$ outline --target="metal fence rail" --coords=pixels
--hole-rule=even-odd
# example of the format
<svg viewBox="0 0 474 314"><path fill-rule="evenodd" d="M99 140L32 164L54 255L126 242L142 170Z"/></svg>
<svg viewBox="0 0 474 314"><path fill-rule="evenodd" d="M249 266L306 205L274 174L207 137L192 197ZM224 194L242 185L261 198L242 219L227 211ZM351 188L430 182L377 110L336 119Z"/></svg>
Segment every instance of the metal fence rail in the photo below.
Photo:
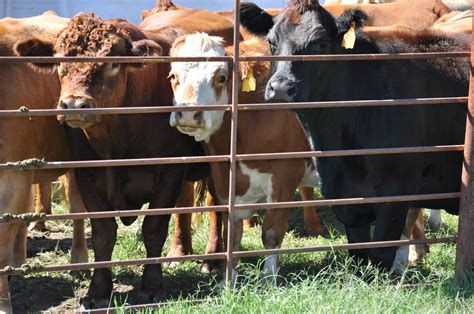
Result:
<svg viewBox="0 0 474 314"><path fill-rule="evenodd" d="M232 246L234 233L233 224L228 223L227 252L211 254L198 254L172 258L164 257L49 266L43 267L28 266L21 268L7 267L0 271L0 275L61 271L120 266L143 265L176 261L220 259L226 261L226 279L229 284L234 258L274 254L288 254L410 245L411 244L452 243L457 240L456 274L459 279L470 273L474 264L474 200L474 178L471 163L474 153L472 147L474 140L472 125L474 117L474 80L471 72L469 97L460 97L334 101L290 103L238 104L239 90L239 63L255 61L321 61L402 60L444 58L471 58L471 66L474 61L474 42L470 51L419 53L341 55L265 56L240 56L239 45L239 8L240 0L234 0L234 41L233 56L219 57L25 57L0 57L1 64L80 62L149 63L178 62L228 62L233 64L233 77L231 105L210 105L195 107L174 107L170 106L152 107L107 108L63 110L51 109L30 109L24 106L16 110L0 110L0 118L24 118L43 117L81 113L106 115L113 114L149 114L179 111L231 111L230 155L102 160L74 161L40 161L34 169L66 169L90 167L111 167L213 162L229 162L229 205L218 206L169 208L80 213L37 216L34 220L86 219L151 215L166 215L174 213L188 213L213 211L228 212L229 221L233 221L235 210L284 208L308 206L330 206L430 200L437 199L461 199L459 236L424 240L404 240L309 247L246 251L234 251ZM469 112L466 129L466 145L451 145L416 147L401 147L322 151L294 152L255 154L237 154L237 136L238 112L249 110L274 110L304 108L339 108L377 106L395 106L449 104L463 104L469 100ZM235 204L236 166L238 161L347 156L387 154L429 153L444 152L459 152L464 150L465 160L463 166L463 180L460 192L442 193L435 194L368 197L257 204ZM32 220L29 216L15 216L7 214L0 218L0 223L6 223L13 220ZM0 164L0 170L15 169L25 169L16 161Z"/></svg>
<svg viewBox="0 0 474 314"><path fill-rule="evenodd" d="M197 254L175 257L168 257L148 258L125 260L107 261L46 266L43 267L32 265L17 268L9 267L0 271L0 275L23 275L32 273L49 272L68 271L81 270L122 266L146 265L151 264L197 260L220 260L227 259L228 253ZM419 240L401 240L391 241L369 242L351 244L347 244L320 246L293 248L271 249L244 251L232 251L233 258L250 257L264 255L306 253L345 250L352 250L373 248L403 246L422 244L449 243L456 243L456 237L445 237L443 238L438 238Z"/></svg>
<svg viewBox="0 0 474 314"><path fill-rule="evenodd" d="M197 111L228 111L232 109L232 105L219 105L184 106L134 107L99 108L79 109L30 109L24 106L16 110L0 110L0 118L13 117L26 117L24 118L64 115L82 114L119 115L163 113L174 112ZM468 102L468 97L442 97L438 98L393 99L368 100L346 101L330 101L308 102L286 103L243 104L238 104L239 111L258 110L276 110L287 109L310 108L338 108L361 107L386 106L432 105L439 104L452 104L457 103L462 104ZM2 61L2 57L0 57L0 62Z"/></svg>

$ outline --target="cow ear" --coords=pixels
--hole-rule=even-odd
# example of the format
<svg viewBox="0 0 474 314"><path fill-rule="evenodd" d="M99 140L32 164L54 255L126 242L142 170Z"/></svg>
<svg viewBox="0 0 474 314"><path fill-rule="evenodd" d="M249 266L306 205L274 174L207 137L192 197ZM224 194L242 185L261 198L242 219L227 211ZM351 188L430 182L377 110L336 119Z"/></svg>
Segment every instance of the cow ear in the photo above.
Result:
<svg viewBox="0 0 474 314"><path fill-rule="evenodd" d="M132 55L137 56L160 56L162 53L162 47L158 44L151 40L145 39L141 40L135 41L132 44Z"/></svg>
<svg viewBox="0 0 474 314"><path fill-rule="evenodd" d="M345 34L354 26L356 30L362 28L368 17L364 11L356 9L350 9L344 11L337 19L338 34Z"/></svg>
<svg viewBox="0 0 474 314"><path fill-rule="evenodd" d="M36 38L16 43L14 47L14 52L17 56L30 57L39 56L50 57L54 55L54 44L50 42L46 42ZM49 63L28 63L33 69L38 70L45 72L53 71L57 65Z"/></svg>
<svg viewBox="0 0 474 314"><path fill-rule="evenodd" d="M242 25L250 32L256 35L263 36L267 35L274 25L273 16L253 3L249 2L244 2L240 4L240 21Z"/></svg>
<svg viewBox="0 0 474 314"><path fill-rule="evenodd" d="M162 55L162 47L158 44L151 40L145 39L141 39L143 40L134 41L132 42L131 53L132 56L146 57L151 56L158 56ZM131 63L130 66L137 68L141 68L145 65L143 64L135 63Z"/></svg>

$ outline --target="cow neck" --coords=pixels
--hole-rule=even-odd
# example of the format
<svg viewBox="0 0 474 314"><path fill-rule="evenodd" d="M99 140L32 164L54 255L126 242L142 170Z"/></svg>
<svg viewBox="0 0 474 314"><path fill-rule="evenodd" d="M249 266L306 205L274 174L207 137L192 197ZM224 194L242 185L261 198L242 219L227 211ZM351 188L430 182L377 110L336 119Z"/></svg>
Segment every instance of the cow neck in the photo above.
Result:
<svg viewBox="0 0 474 314"><path fill-rule="evenodd" d="M203 142L203 146L206 156L219 155L228 155L230 147L230 112L225 112L222 123L219 129L210 137L208 141ZM210 163L211 173L216 186L216 192L221 201L227 202L229 166L228 163Z"/></svg>

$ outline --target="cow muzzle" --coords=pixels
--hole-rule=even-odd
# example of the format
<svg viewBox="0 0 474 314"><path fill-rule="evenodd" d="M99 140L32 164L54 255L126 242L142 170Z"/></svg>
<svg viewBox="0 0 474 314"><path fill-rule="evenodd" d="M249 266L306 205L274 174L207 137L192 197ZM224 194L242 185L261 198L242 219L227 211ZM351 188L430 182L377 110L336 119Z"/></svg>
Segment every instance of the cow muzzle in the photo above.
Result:
<svg viewBox="0 0 474 314"><path fill-rule="evenodd" d="M288 102L293 101L297 98L298 91L296 83L288 80L282 79L276 79L268 82L266 90L265 97L267 101L283 101Z"/></svg>
<svg viewBox="0 0 474 314"><path fill-rule="evenodd" d="M57 117L60 122L64 122L71 127L76 128L84 128L88 127L92 125L100 120L98 116L85 113L73 113L71 114L58 115ZM58 104L58 109L74 110L75 109L90 109L96 107L94 99L89 98L69 96L61 97Z"/></svg>
<svg viewBox="0 0 474 314"><path fill-rule="evenodd" d="M193 133L199 129L205 127L204 122L204 116L202 111L186 111L182 112L172 112L170 119L170 126L175 127L180 131L188 134Z"/></svg>

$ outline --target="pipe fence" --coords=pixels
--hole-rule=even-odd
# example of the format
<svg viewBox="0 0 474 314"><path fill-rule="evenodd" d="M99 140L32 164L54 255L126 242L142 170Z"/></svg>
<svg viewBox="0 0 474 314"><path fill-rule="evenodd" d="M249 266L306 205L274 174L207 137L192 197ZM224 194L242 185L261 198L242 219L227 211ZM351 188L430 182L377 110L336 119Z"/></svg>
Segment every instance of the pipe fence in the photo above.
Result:
<svg viewBox="0 0 474 314"><path fill-rule="evenodd" d="M218 259L226 260L226 279L229 284L234 259L241 257L276 254L287 254L339 250L389 247L416 244L450 243L457 242L456 277L460 283L465 276L470 276L474 262L474 185L474 180L472 164L474 139L472 125L474 117L474 85L472 67L474 56L474 44L469 51L417 53L341 55L268 56L248 57L239 55L239 8L240 0L234 0L234 40L233 57L60 57L0 57L0 63L19 64L28 62L39 63L87 62L140 63L175 62L228 62L233 64L233 77L231 105L211 105L195 107L175 107L171 106L81 109L31 109L24 106L16 110L0 110L0 118L30 118L83 113L81 114L121 115L162 113L176 111L202 111L206 110L227 111L231 113L230 155L179 157L73 161L50 161L38 160L14 161L0 164L0 170L13 169L27 171L31 169L58 169L135 166L191 163L218 162L229 162L229 201L227 205L217 206L122 210L118 211L39 215L13 215L7 214L0 217L0 224L15 221L27 222L36 220L89 219L148 215L166 215L176 213L187 213L215 211L228 213L229 221L233 221L236 210L284 208L311 206L327 206L383 203L443 199L461 199L460 217L458 236L435 239L390 241L309 247L246 251L234 251L232 243L234 235L233 224L228 223L227 251L222 253L189 255L181 257L164 257L48 266L44 267L26 266L22 268L7 267L0 271L0 275L73 270L119 266L142 265L177 261ZM403 106L464 103L469 102L465 145L378 148L345 150L273 153L263 154L237 154L237 136L238 112L249 110L269 110L307 108L339 108L381 106ZM236 166L238 161L288 159L299 158L394 154L451 152L464 151L464 158L461 192L418 195L407 195L353 198L290 202L251 204L236 204L235 198L236 174ZM471 57L471 69L469 97L459 97L341 101L332 101L288 103L239 104L239 63L253 61L275 61L279 60L300 61L325 61L396 60L442 58L467 58Z"/></svg>

